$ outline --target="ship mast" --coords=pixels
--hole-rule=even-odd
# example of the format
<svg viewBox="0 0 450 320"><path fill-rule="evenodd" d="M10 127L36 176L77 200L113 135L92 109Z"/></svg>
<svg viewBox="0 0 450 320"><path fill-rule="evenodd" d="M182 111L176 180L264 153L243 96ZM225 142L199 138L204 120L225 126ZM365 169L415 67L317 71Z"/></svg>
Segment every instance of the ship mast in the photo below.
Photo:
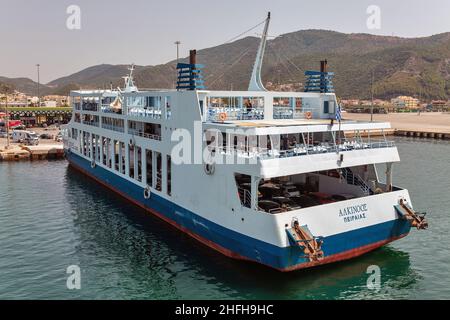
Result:
<svg viewBox="0 0 450 320"><path fill-rule="evenodd" d="M254 65L251 78L249 84L248 91L267 91L262 83L261 77L261 73L262 65L265 49L267 38L268 29L270 20L270 12L268 12L267 18L265 24L264 30L262 35L261 40Z"/></svg>
<svg viewBox="0 0 450 320"><path fill-rule="evenodd" d="M128 76L123 77L125 82L125 87L124 91L127 92L134 92L138 91L137 87L134 84L133 76L133 72L135 68L134 64L132 64L128 69L130 72Z"/></svg>

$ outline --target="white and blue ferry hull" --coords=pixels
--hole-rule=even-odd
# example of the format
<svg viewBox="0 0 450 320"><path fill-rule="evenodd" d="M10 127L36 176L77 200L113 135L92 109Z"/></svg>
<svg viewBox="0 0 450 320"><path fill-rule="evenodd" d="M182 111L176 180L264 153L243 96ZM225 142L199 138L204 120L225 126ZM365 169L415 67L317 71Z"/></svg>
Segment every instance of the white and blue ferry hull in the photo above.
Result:
<svg viewBox="0 0 450 320"><path fill-rule="evenodd" d="M354 258L407 235L411 227L407 221L394 215L389 220L350 230L346 230L323 236L323 242L322 249L324 253L323 259L316 261L309 261L304 255L300 247L291 245L288 241L279 245L257 239L218 224L169 200L153 192L148 200L142 196L142 187L108 170L100 165L92 166L89 160L72 152L66 152L66 156L71 166L105 186L141 208L165 221L209 247L214 249L231 258L253 261L281 271L289 271ZM287 223L282 226L287 227Z"/></svg>

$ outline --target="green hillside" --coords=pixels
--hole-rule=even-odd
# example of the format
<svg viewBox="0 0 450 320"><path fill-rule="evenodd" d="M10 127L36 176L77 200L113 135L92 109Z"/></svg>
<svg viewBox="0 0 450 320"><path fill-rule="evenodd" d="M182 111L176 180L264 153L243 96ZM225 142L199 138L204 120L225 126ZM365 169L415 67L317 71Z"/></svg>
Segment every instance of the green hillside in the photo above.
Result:
<svg viewBox="0 0 450 320"><path fill-rule="evenodd" d="M348 34L323 30L302 30L279 36L268 41L262 72L263 83L271 82L277 84L304 83L304 71L318 69L320 60L327 59L329 63L329 71L335 71L335 85L337 96L344 98L369 98L371 93L372 72L374 77L374 91L376 97L386 99L399 95L411 95L427 99L447 99L450 92L450 32L422 38L405 38L364 34ZM233 42L209 48L198 50L198 62L206 65L204 72L207 89L246 90L259 42L259 38L247 37ZM41 88L44 93L66 94L71 90L81 88L106 88L112 82L114 87L121 85L123 81L121 77L127 73L127 67L123 65L111 65L104 64L87 68L74 74L53 81ZM176 79L175 60L162 65L137 67L135 74L136 85L141 88L173 88ZM0 82L10 83L19 90L34 94L36 84L28 79L14 79L0 78Z"/></svg>

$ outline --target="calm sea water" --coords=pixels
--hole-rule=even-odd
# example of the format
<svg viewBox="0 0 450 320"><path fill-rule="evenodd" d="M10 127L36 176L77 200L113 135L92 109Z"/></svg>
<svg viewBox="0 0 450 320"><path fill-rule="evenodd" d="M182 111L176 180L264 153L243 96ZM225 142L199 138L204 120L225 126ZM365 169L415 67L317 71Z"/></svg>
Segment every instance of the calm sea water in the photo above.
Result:
<svg viewBox="0 0 450 320"><path fill-rule="evenodd" d="M426 140L396 139L403 162L394 167L395 183L409 189L416 209L427 211L430 229L419 232L415 230L407 237L354 260L286 274L281 274L264 267L223 257L117 197L87 178L68 167L66 161L7 163L0 163L0 299L184 299L361 299L429 299L450 298L450 250L449 246L450 214L450 142ZM77 264L81 269L81 290L68 290L66 286L66 267ZM374 264L380 266L382 286L377 292L366 288L367 267Z"/></svg>

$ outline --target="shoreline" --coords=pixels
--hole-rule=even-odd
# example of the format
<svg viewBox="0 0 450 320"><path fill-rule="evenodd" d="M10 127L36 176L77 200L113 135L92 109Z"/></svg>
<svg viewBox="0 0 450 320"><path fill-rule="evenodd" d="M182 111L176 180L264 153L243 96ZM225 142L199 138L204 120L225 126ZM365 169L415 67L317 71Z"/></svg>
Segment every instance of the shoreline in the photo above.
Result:
<svg viewBox="0 0 450 320"><path fill-rule="evenodd" d="M434 112L424 112L420 113L399 113L377 114L373 114L373 121L378 122L389 122L394 131L406 131L415 132L432 133L450 135L450 113ZM349 120L370 121L370 114L362 113L348 113L348 112L343 115L343 119Z"/></svg>
<svg viewBox="0 0 450 320"><path fill-rule="evenodd" d="M446 140L450 140L450 113L436 112L424 112L420 113L401 113L373 114L373 122L389 122L392 128L384 131L385 135L389 135L409 137L430 138ZM17 143L11 143L11 149L5 149L6 145L6 138L0 138L0 161L38 160L63 158L63 143L52 140L47 140L41 139L39 146L27 146ZM343 116L344 120L370 121L371 115L366 113L350 113L346 112ZM47 130L39 128L30 128L39 134L43 132L55 134L59 131L56 129ZM370 133L373 136L382 136L383 132ZM363 131L362 136L366 136Z"/></svg>

